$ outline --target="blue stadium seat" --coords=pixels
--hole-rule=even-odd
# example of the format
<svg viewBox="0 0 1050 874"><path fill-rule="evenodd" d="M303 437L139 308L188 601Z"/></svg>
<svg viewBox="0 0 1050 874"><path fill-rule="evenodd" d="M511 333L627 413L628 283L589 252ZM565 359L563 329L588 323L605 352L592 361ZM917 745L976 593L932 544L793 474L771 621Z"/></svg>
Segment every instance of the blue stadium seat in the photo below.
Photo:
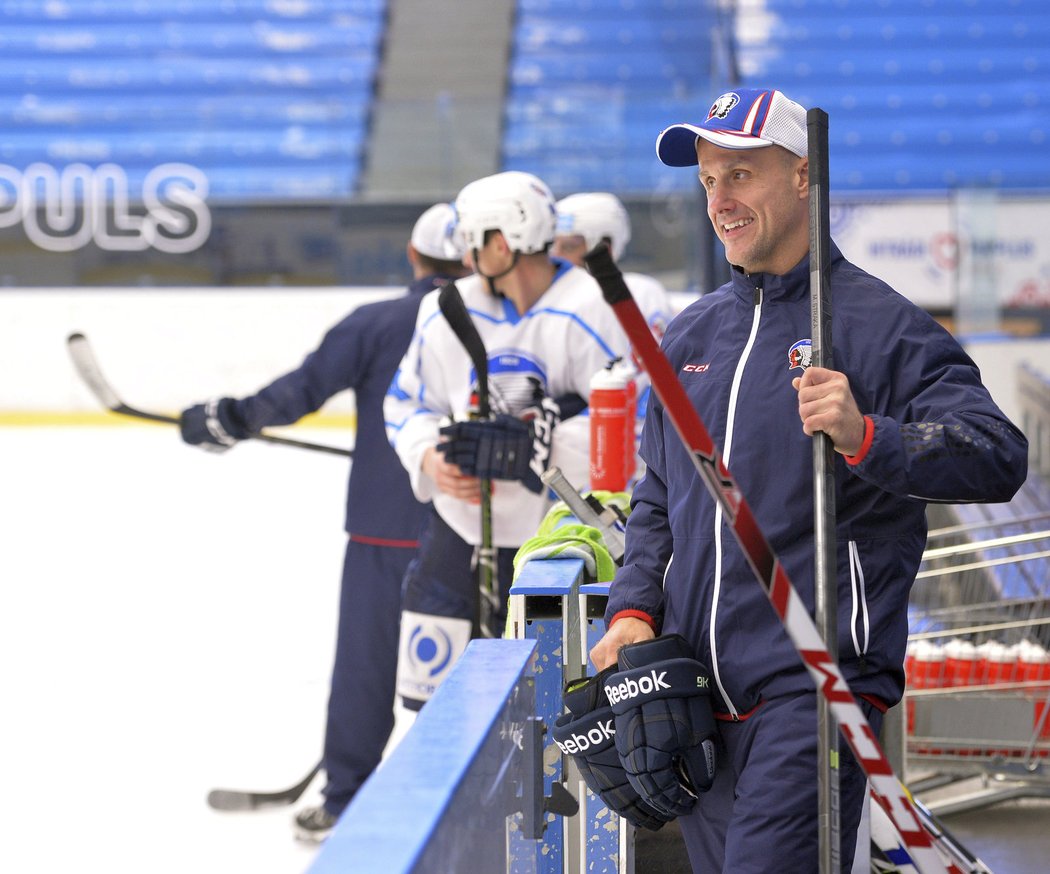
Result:
<svg viewBox="0 0 1050 874"><path fill-rule="evenodd" d="M180 0L177 4L131 0L68 0L62 3L51 0L18 0L4 4L5 25L26 21L50 22L59 24L102 23L118 20L133 22L204 20L212 23L227 20L241 21L247 18L276 20L329 21L333 16L351 14L378 18L385 14L387 0L300 0L294 3L282 3L271 0L239 0L235 3L222 3L215 0Z"/></svg>
<svg viewBox="0 0 1050 874"><path fill-rule="evenodd" d="M768 0L760 7L737 5L737 57L742 87L777 87L806 106L821 106L830 113L831 187L838 192L941 192L963 185L987 185L1020 190L1050 190L1050 164L1044 157L1050 138L1050 4L1042 0L968 0L961 15L958 0ZM711 34L721 22L709 5L678 0L519 0L504 126L504 160L517 166L544 166L545 153L558 157L551 176L574 182L590 178L596 158L612 169L631 149L642 170L614 172L634 185L652 178L653 144L657 132L672 122L703 119L719 82L712 81Z"/></svg>
<svg viewBox="0 0 1050 874"><path fill-rule="evenodd" d="M208 172L211 197L248 200L281 197L344 197L353 193L358 178L386 18L386 0L240 0L236 3L193 0L153 4L138 0L92 0L84 3L49 0L14 0L4 6L5 21L0 33L0 121L11 134L0 142L0 160L19 170L32 163L117 163L134 179L161 163L188 162Z"/></svg>
<svg viewBox="0 0 1050 874"><path fill-rule="evenodd" d="M654 145L658 132L668 124L705 115L710 104L711 26L714 15L708 5L682 0L571 0L519 0L509 69L503 138L503 166L537 172L560 195L584 189L612 190L623 193L689 189L696 183L688 174L670 172L656 161Z"/></svg>
<svg viewBox="0 0 1050 874"><path fill-rule="evenodd" d="M262 99L245 100L242 96L211 92L188 94L171 89L123 96L117 101L110 94L51 94L27 96L0 93L0 125L6 129L27 128L37 131L70 132L74 126L99 127L105 125L128 131L159 125L196 124L203 126L225 124L321 124L332 126L347 124L363 125L368 119L372 89L371 80L362 80L359 84L343 87L328 93L273 93Z"/></svg>
<svg viewBox="0 0 1050 874"><path fill-rule="evenodd" d="M613 16L640 14L645 13L653 17L694 16L698 10L704 11L707 4L698 3L694 0L518 0L517 7L522 16L530 14L542 14L548 16L560 15L583 21L600 20Z"/></svg>
<svg viewBox="0 0 1050 874"><path fill-rule="evenodd" d="M740 45L739 59L745 87L777 87L806 106L820 106L828 111L833 191L940 192L967 185L992 185L1004 189L1037 190L1050 188L1050 165L1037 157L1050 140L1050 68L1046 48L1050 38L1050 4L1028 0L968 0L964 15L954 14L959 4L945 0L881 0L769 0L763 10L763 30L743 28L753 34Z"/></svg>
<svg viewBox="0 0 1050 874"><path fill-rule="evenodd" d="M337 55L347 51L374 50L382 34L383 26L380 20L347 16L321 27L313 23L262 20L222 23L172 21L154 27L141 22L84 23L78 26L57 28L53 23L7 24L0 31L0 52L7 58L52 55L69 58L102 54L108 58L161 56L165 53L191 52L194 56L213 55L244 57L278 56L302 53Z"/></svg>
<svg viewBox="0 0 1050 874"><path fill-rule="evenodd" d="M114 102L119 102L124 92L139 93L143 90L165 91L173 90L184 95L196 91L234 93L253 93L265 99L266 94L278 91L299 91L338 90L353 84L373 80L377 58L370 52L338 58L317 58L304 65L299 59L283 58L279 60L214 58L174 59L130 59L118 64L94 58L71 62L58 57L40 57L29 60L0 59L0 89L7 92L38 94L45 91L69 94L79 92L109 93Z"/></svg>
<svg viewBox="0 0 1050 874"><path fill-rule="evenodd" d="M655 89L668 86L677 81L692 83L706 75L706 57L691 48L689 51L635 51L622 55L612 52L549 51L521 53L511 62L509 77L512 86L545 84L548 88L561 83L613 83L622 82Z"/></svg>

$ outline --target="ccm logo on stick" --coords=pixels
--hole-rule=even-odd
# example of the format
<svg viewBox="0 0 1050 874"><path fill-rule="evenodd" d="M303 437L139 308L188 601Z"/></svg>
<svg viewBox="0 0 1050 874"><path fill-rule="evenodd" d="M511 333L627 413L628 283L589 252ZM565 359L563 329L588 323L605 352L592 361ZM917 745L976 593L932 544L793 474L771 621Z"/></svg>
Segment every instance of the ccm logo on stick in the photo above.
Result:
<svg viewBox="0 0 1050 874"><path fill-rule="evenodd" d="M702 364L687 364L682 368L683 372L698 373L703 373L708 371L711 363L704 363Z"/></svg>
<svg viewBox="0 0 1050 874"><path fill-rule="evenodd" d="M604 686L609 702L613 704L642 695L647 695L662 689L671 689L670 685L664 679L667 671L663 671L658 674L655 670L651 670L649 676L643 676L637 680L629 678L615 685L608 685Z"/></svg>
<svg viewBox="0 0 1050 874"><path fill-rule="evenodd" d="M584 752L594 746L602 745L615 738L615 730L612 725L614 720L610 719L603 721L599 721L583 735L574 733L565 741L556 740L557 745L564 754L572 755Z"/></svg>

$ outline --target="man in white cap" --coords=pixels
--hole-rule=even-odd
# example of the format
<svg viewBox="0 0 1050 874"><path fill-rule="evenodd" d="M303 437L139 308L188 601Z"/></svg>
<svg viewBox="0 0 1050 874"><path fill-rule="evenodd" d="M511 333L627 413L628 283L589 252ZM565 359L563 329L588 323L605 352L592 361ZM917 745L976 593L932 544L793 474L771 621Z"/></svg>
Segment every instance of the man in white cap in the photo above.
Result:
<svg viewBox="0 0 1050 874"><path fill-rule="evenodd" d="M179 421L184 441L220 451L264 427L290 424L319 408L330 397L347 388L355 392L357 426L354 457L349 478L345 527L348 535L343 567L335 661L332 673L323 761L326 778L324 805L302 809L295 818L296 837L309 841L322 841L356 792L378 764L394 725L395 682L402 580L409 562L416 555L424 508L414 498L406 472L385 436L383 398L412 336L419 304L426 293L470 272L462 263L463 251L450 203L432 205L416 220L406 250L413 277L404 296L360 306L327 332L320 345L299 366L250 397L217 399L185 409Z"/></svg>
<svg viewBox="0 0 1050 874"><path fill-rule="evenodd" d="M730 281L687 307L669 325L662 347L750 506L757 524L811 613L814 607L813 433L823 430L835 448L838 633L831 650L877 735L883 711L903 697L908 597L926 542L926 502L1000 502L1009 500L1027 476L1027 440L994 404L973 363L953 338L924 312L882 282L847 261L832 243L828 267L834 320L832 365L810 366L809 168L805 109L774 89L739 89L720 95L702 122L669 126L657 139L657 155L666 165L697 168L710 219L732 268ZM624 562L612 583L606 616L608 632L590 654L598 670L616 664L621 647L669 634L680 634L709 671L719 742L713 785L699 794L678 774L660 801L674 800L693 871L762 874L771 871L818 871L816 691L813 683L730 529L733 521L705 489L662 403L650 402L640 449L647 471L633 491ZM844 743L840 744L839 775L842 871L850 871L866 786L865 775Z"/></svg>

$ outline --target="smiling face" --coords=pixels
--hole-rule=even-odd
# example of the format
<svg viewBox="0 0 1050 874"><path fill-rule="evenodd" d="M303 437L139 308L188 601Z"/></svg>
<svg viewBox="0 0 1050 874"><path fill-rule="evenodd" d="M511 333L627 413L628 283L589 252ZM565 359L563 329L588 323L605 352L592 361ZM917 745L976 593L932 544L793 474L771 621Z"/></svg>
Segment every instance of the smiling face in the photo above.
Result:
<svg viewBox="0 0 1050 874"><path fill-rule="evenodd" d="M808 161L778 146L741 150L724 149L698 137L699 180L707 195L708 214L716 233L725 246L727 261L749 273L765 272L777 275L787 273L803 259L809 247L808 214Z"/></svg>

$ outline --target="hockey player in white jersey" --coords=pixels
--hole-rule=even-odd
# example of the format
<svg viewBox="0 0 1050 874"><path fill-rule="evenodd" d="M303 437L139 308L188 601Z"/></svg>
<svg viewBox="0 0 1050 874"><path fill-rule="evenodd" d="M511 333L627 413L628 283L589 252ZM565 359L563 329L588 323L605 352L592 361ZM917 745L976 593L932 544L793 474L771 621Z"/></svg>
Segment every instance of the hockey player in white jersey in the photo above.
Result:
<svg viewBox="0 0 1050 874"><path fill-rule="evenodd" d="M587 192L569 195L556 203L558 215L553 254L582 267L584 255L602 241L607 244L615 261L621 261L631 237L631 228L628 213L621 200L609 192ZM674 312L667 290L661 282L652 276L635 272L624 272L624 279L657 341L661 340ZM650 392L647 374L639 373L637 379L639 391L636 413L636 446L640 437ZM640 475L642 464L640 459L636 459L636 476Z"/></svg>
<svg viewBox="0 0 1050 874"><path fill-rule="evenodd" d="M614 260L620 263L631 237L631 228L628 213L619 198L609 192L588 192L569 195L556 203L558 215L555 240L552 250L554 255L582 267L585 254L603 241L608 244ZM624 280L658 341L674 313L667 290L660 281L649 275L633 272L624 272Z"/></svg>
<svg viewBox="0 0 1050 874"><path fill-rule="evenodd" d="M477 578L471 564L481 539L479 473L492 479L492 543L497 549L500 612L494 628L503 628L514 553L535 532L550 503L536 473L548 464L582 456L579 449L561 453L560 444L586 440L586 431L558 425L585 405L591 377L612 359L627 354L628 342L592 278L582 269L550 255L556 224L555 201L547 186L531 173L505 172L473 181L461 191L454 204L474 275L456 281L457 288L484 343L488 361L488 386L495 419L489 423L468 422L477 388L471 360L439 309L437 292L427 295L420 307L414 336L384 403L389 438L407 470L417 499L434 502L424 524L419 555L409 568L405 579L398 674L399 691L409 707L418 707L428 699L472 636L480 634ZM533 465L510 479L489 468L479 471L480 459L509 458L508 446L526 435Z"/></svg>

